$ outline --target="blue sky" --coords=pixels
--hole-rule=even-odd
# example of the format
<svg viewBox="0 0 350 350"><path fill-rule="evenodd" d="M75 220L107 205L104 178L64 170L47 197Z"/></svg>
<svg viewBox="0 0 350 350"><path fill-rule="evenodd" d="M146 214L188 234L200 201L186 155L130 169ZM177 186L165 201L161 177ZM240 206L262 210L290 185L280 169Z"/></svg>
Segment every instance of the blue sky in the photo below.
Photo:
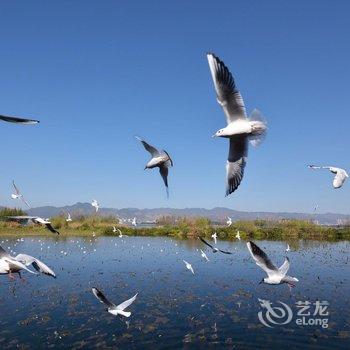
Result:
<svg viewBox="0 0 350 350"><path fill-rule="evenodd" d="M2 2L0 8L0 56L1 78L0 91L1 113L41 119L41 125L27 127L0 123L2 158L0 173L0 205L15 205L9 198L13 178L33 206L71 204L96 198L105 207L207 207L224 206L239 210L312 212L315 203L319 204L319 212L348 212L350 181L340 190L331 189L332 176L327 172L314 172L306 168L307 163L334 165L350 170L349 140L350 116L349 80L350 74L350 33L348 25L349 1L316 1L219 1L127 1L14 1ZM229 67L243 96L248 112L257 107L262 111L269 124L268 137L258 149L250 149L245 176L239 190L225 199L225 165L228 149L228 140L210 138L214 132L225 125L224 114L217 104L206 57L207 50L216 53ZM138 135L172 154L174 166L170 174L170 200L166 199L164 187L157 170L145 172L143 168L149 157L133 135Z"/></svg>

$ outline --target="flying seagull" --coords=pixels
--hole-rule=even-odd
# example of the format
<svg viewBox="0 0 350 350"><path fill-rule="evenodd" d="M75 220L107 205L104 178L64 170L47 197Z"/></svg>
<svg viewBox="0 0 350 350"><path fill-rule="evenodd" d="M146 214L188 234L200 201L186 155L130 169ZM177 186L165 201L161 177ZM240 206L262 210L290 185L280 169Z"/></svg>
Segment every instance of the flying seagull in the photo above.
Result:
<svg viewBox="0 0 350 350"><path fill-rule="evenodd" d="M275 267L274 265L264 251L261 250L257 245L250 241L246 243L251 254L257 265L263 269L267 273L268 277L261 280L260 283L264 283L268 284L275 285L286 283L291 287L295 287L295 282L299 281L297 278L286 275L289 269L290 264L287 256L284 262L280 268Z"/></svg>
<svg viewBox="0 0 350 350"><path fill-rule="evenodd" d="M287 242L286 252L289 252L290 251L290 247L288 243Z"/></svg>
<svg viewBox="0 0 350 350"><path fill-rule="evenodd" d="M132 226L137 227L136 217L134 217L131 222Z"/></svg>
<svg viewBox="0 0 350 350"><path fill-rule="evenodd" d="M333 186L335 189L340 188L341 188L344 183L349 176L345 170L337 167L329 166L324 166L308 165L308 167L315 170L318 169L327 169L331 171L335 176L333 182Z"/></svg>
<svg viewBox="0 0 350 350"><path fill-rule="evenodd" d="M0 120L2 120L6 122L14 123L19 124L24 124L29 125L34 124L38 124L39 122L38 120L26 119L13 116L10 116L0 115Z"/></svg>
<svg viewBox="0 0 350 350"><path fill-rule="evenodd" d="M12 273L17 273L21 277L20 271L25 270L33 274L37 274L26 267L31 265L37 271L52 277L56 278L56 276L52 269L51 269L45 264L39 260L29 255L25 254L19 254L15 257L13 257L8 253L0 246L0 274L9 274L9 278L13 278Z"/></svg>
<svg viewBox="0 0 350 350"><path fill-rule="evenodd" d="M237 230L235 238L236 237L240 242L241 238L240 236L240 232L241 231Z"/></svg>
<svg viewBox="0 0 350 350"><path fill-rule="evenodd" d="M44 226L50 231L53 233L60 234L56 229L54 229L49 220L41 218L42 217L32 216L9 216L8 219L20 222L22 225L26 225L30 223L31 222L35 224Z"/></svg>
<svg viewBox="0 0 350 350"><path fill-rule="evenodd" d="M186 268L192 272L192 274L195 274L193 268L191 264L184 260L183 261L185 264Z"/></svg>
<svg viewBox="0 0 350 350"><path fill-rule="evenodd" d="M231 252L225 251L212 246L212 245L205 240L201 237L198 238L205 244L211 248L213 253L220 252L226 254L232 254Z"/></svg>
<svg viewBox="0 0 350 350"><path fill-rule="evenodd" d="M67 213L66 223L67 222L71 222L72 220L70 213Z"/></svg>
<svg viewBox="0 0 350 350"><path fill-rule="evenodd" d="M99 208L100 207L98 202L96 201L98 200L93 199L91 203L92 206L94 207L96 212L98 212Z"/></svg>
<svg viewBox="0 0 350 350"><path fill-rule="evenodd" d="M215 233L210 236L213 238L215 245L217 244L217 234L218 233L214 232Z"/></svg>
<svg viewBox="0 0 350 350"><path fill-rule="evenodd" d="M227 126L217 131L212 137L220 137L229 138L230 142L229 153L226 168L227 185L226 186L226 197L237 189L241 182L244 174L244 169L246 164L248 152L248 140L253 145L257 146L263 141L267 129L266 123L262 121L261 113L257 110L254 110L248 119L243 99L235 84L233 77L229 70L221 60L212 53L208 53L207 57L217 97L217 101L221 106L226 116Z"/></svg>
<svg viewBox="0 0 350 350"><path fill-rule="evenodd" d="M30 207L30 206L26 200L25 200L23 196L20 192L13 179L13 186L15 190L16 193L15 194L11 194L11 198L14 199L20 199L29 209Z"/></svg>
<svg viewBox="0 0 350 350"><path fill-rule="evenodd" d="M95 296L99 301L107 306L107 311L113 315L118 316L116 315L121 315L126 317L130 317L131 316L131 312L125 311L123 311L135 301L138 294L139 293L136 294L131 298L118 305L116 305L108 300L102 292L96 288L92 288L92 291Z"/></svg>
<svg viewBox="0 0 350 350"><path fill-rule="evenodd" d="M207 256L203 250L201 249L200 248L201 255L208 263L209 260Z"/></svg>
<svg viewBox="0 0 350 350"><path fill-rule="evenodd" d="M136 139L140 141L146 150L150 153L152 157L150 161L146 164L145 169L151 169L157 167L159 168L159 171L162 178L166 187L167 196L169 197L168 180L168 176L169 168L173 166L173 162L168 153L164 150L160 151L137 136L136 135Z"/></svg>
<svg viewBox="0 0 350 350"><path fill-rule="evenodd" d="M229 228L232 224L232 219L229 217L227 217L227 222L226 223Z"/></svg>

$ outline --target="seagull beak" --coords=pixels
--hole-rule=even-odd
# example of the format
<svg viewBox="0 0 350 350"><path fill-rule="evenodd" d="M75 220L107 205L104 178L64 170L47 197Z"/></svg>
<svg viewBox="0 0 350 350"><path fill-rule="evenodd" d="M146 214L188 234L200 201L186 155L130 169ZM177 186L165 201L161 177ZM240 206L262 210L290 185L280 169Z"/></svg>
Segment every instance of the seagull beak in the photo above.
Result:
<svg viewBox="0 0 350 350"><path fill-rule="evenodd" d="M214 134L210 137L215 138L218 136L215 134Z"/></svg>
<svg viewBox="0 0 350 350"><path fill-rule="evenodd" d="M263 280L262 280L258 283L259 285L263 283Z"/></svg>

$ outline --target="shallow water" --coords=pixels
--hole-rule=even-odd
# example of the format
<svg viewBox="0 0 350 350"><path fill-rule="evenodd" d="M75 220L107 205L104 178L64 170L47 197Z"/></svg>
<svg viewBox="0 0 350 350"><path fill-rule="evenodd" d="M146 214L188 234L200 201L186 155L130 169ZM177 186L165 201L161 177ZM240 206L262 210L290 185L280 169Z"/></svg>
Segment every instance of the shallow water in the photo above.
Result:
<svg viewBox="0 0 350 350"><path fill-rule="evenodd" d="M136 237L70 238L66 240L51 238L25 237L23 241L0 237L2 248L32 255L40 259L55 270L57 279L23 273L24 280L9 281L8 276L0 276L0 349L17 348L106 348L110 347L131 348L227 348L244 349L285 348L348 349L350 342L350 283L349 256L350 242L325 243L313 241L303 241L289 242L292 250L288 253L291 263L289 274L301 280L291 292L286 285L273 286L258 284L264 276L263 272L253 261L244 242L219 242L220 247L234 252L234 255L214 254L197 240L177 240L168 238ZM297 325L297 301L329 301L328 316L311 316L311 318L328 319L328 328L323 328L319 325ZM260 323L258 316L260 311L267 316L258 299L270 300L277 307L280 300L290 307L293 316L289 324L274 324L272 329ZM119 303L139 292L138 298L130 307L131 317L121 319L106 312L103 304L99 303L91 292L92 286L101 289L112 302ZM283 264L286 242L256 241L278 266ZM185 268L183 259L193 264L195 275ZM201 256L198 247L206 252L210 260L206 262ZM312 305L310 311L314 312L316 306ZM278 323L282 323L283 319L274 319Z"/></svg>

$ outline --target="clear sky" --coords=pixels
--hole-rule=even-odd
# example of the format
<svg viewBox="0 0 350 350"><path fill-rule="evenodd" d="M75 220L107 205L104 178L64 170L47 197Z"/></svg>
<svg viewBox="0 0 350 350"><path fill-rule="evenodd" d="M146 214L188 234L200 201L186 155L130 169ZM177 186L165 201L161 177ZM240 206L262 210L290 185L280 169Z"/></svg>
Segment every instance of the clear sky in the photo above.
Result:
<svg viewBox="0 0 350 350"><path fill-rule="evenodd" d="M0 103L0 113L41 119L39 126L22 126L0 123L1 166L0 171L0 205L15 205L10 199L13 178L33 206L70 204L98 199L103 207L210 207L220 206L249 211L295 211L310 212L319 203L319 211L349 213L350 180L340 191L332 188L332 175L326 171L310 171L306 166L310 163L340 166L350 171L350 43L349 17L350 5L348 1L188 1L1 1L0 10ZM216 53L230 69L243 96L248 112L257 106L268 121L269 130L265 142L257 149L251 148L243 182L234 194L225 198L225 166L228 150L228 140L210 138L214 132L225 125L224 114L217 103L206 57L208 50ZM166 199L163 183L156 169L147 172L142 169L150 157L134 137L138 135L173 155L174 167L169 175L170 199Z"/></svg>

